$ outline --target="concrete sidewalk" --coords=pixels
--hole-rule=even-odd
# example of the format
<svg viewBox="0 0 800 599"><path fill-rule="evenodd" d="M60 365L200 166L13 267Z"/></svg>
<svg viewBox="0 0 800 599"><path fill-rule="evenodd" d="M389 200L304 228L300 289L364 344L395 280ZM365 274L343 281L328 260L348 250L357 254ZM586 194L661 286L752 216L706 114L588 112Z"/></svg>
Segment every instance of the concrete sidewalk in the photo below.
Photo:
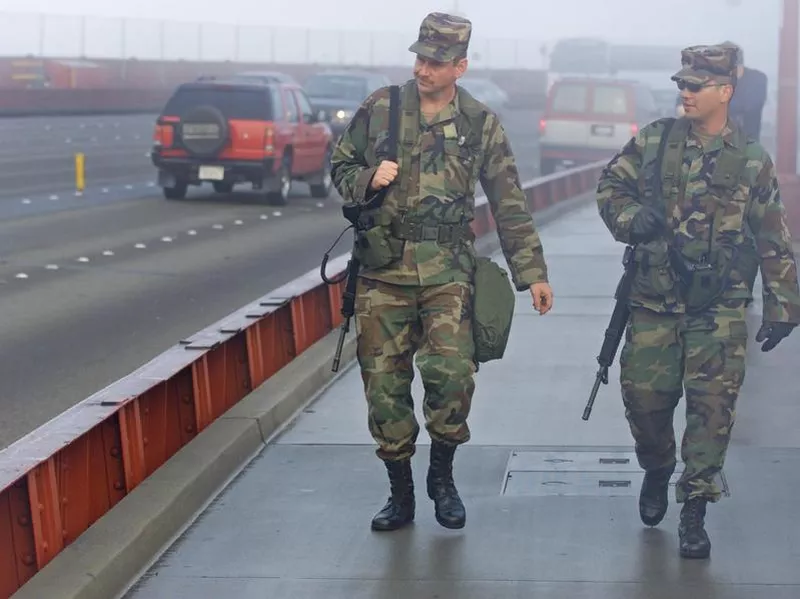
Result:
<svg viewBox="0 0 800 599"><path fill-rule="evenodd" d="M366 428L366 410L358 370L352 367L287 430L266 448L130 591L127 599L221 598L269 599L434 599L675 599L786 599L800 597L800 525L795 515L800 467L800 371L797 367L800 336L796 333L770 354L762 355L751 341L749 366L724 479L731 495L709 510L707 524L713 547L710 561L681 561L677 548L677 507L673 504L659 529L646 529L638 519L637 498L641 480L619 394L618 368L611 369L609 386L602 386L590 422L580 420L597 368L596 358L613 304L612 295L621 272L622 245L612 241L592 204L541 228L556 298L554 312L541 318L532 310L528 294L520 294L507 358L481 366L471 418L472 441L456 453L455 478L467 509L467 526L459 532L439 527L423 487L430 443L424 430L414 462L418 514L414 526L394 533L373 533L368 522L388 496L387 479ZM760 321L760 302L752 309L751 340ZM422 386L417 376L414 387L420 423ZM683 433L683 414L676 418L676 434Z"/></svg>

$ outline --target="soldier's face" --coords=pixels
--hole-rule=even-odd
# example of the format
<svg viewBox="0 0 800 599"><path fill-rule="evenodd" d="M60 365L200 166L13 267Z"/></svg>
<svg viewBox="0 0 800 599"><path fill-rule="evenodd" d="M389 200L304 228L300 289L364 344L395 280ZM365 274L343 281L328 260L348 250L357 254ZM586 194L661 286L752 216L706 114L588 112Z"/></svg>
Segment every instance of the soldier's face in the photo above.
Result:
<svg viewBox="0 0 800 599"><path fill-rule="evenodd" d="M431 95L435 95L449 89L465 71L467 66L467 59L462 59L456 62L452 61L441 62L433 60L429 58L417 55L414 68L414 76L416 80L420 94Z"/></svg>
<svg viewBox="0 0 800 599"><path fill-rule="evenodd" d="M719 111L729 102L732 92L732 85L722 85L712 82L699 86L688 85L679 81L682 104L686 118L694 120L705 120Z"/></svg>

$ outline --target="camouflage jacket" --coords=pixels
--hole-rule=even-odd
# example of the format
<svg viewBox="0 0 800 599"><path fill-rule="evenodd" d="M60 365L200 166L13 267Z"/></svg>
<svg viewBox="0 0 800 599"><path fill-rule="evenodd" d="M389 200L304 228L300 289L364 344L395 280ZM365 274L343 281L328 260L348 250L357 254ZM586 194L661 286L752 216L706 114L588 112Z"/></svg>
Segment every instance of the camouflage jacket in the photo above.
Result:
<svg viewBox="0 0 800 599"><path fill-rule="evenodd" d="M706 149L691 131L686 138L680 167L676 171L676 181L664 199L670 243L685 255L691 255L698 248L708 248L713 234L715 242L739 249L730 274L730 285L721 298L752 300L752 289L759 266L761 272L764 304L763 315L764 320L800 323L800 294L798 290L797 270L774 165L769 155L759 143L746 137L730 120L722 135L710 141ZM597 190L597 205L603 221L616 240L629 244L629 224L642 203L642 173L653 169L657 147L664 129L664 120L658 120L643 128L609 163L601 175ZM638 267L631 294L631 304L662 312L680 313L686 311L667 254L667 238L637 246L636 260L641 264L647 262L647 273ZM724 146L734 156L741 156L737 176L727 183L715 175Z"/></svg>
<svg viewBox="0 0 800 599"><path fill-rule="evenodd" d="M474 198L476 182L480 182L489 204L514 285L520 292L534 283L547 281L547 271L539 236L526 205L515 162L506 134L496 115L461 88L453 101L427 124L423 119L415 80L402 85L398 153L399 174L387 191L381 210L389 219L414 219L428 225L471 222L474 217ZM346 202L363 203L374 195L369 186L388 134L390 88L384 87L371 94L357 111L343 133L332 156L332 177L334 184ZM362 271L363 276L392 283L420 286L471 280L474 267L474 239L470 232L461 244L448 245L426 240L403 242L402 257L387 267ZM477 131L469 123L482 122Z"/></svg>

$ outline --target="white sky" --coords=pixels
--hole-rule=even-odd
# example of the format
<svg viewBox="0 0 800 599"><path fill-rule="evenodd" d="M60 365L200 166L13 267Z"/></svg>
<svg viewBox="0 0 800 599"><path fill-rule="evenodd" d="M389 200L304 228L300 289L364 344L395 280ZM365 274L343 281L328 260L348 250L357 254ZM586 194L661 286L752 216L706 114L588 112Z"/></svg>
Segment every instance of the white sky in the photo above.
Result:
<svg viewBox="0 0 800 599"><path fill-rule="evenodd" d="M730 39L744 45L748 64L772 73L776 70L781 0L404 0L405 9L400 11L400 1L382 5L371 0L151 0L0 0L0 54L35 53L44 46L46 53L78 54L81 47L87 48L89 54L119 56L124 46L126 53L148 57L182 57L232 58L233 28L221 24L260 25L265 29L250 28L238 36L239 58L264 58L271 43L267 27L328 30L331 34L312 32L307 45L305 36L283 32L274 40L280 57L317 56L332 52L351 58L354 54L371 55L376 63L401 54L416 35L419 23L426 13L435 10L453 10L455 3L473 21L475 45L488 45L486 50L498 63L511 60L515 51L517 61L533 60L540 45L565 37L592 36L620 43L646 43L681 46ZM169 25L162 45L157 24L129 22L124 45L119 22L90 19L82 31L79 19L47 18L43 44L39 22L35 17L7 17L7 13L47 13L53 15L83 15L214 23L218 24L204 28L201 40L197 27ZM335 33L349 30L394 33L371 38ZM494 41L501 38L519 40L516 45Z"/></svg>

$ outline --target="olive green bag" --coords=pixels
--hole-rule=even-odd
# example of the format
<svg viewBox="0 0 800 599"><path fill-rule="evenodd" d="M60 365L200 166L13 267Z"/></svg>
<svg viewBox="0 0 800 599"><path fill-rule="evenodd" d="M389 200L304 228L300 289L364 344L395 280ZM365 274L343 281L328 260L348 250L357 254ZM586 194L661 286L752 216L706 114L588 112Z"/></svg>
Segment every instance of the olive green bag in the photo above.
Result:
<svg viewBox="0 0 800 599"><path fill-rule="evenodd" d="M503 357L508 341L516 302L514 290L507 272L490 258L477 257L474 275L473 322L473 336L475 347L475 360L480 363L496 360Z"/></svg>

